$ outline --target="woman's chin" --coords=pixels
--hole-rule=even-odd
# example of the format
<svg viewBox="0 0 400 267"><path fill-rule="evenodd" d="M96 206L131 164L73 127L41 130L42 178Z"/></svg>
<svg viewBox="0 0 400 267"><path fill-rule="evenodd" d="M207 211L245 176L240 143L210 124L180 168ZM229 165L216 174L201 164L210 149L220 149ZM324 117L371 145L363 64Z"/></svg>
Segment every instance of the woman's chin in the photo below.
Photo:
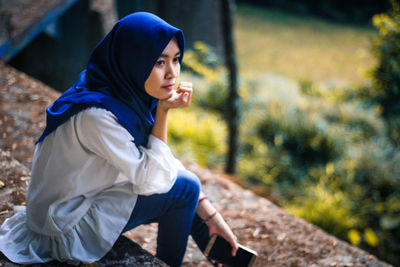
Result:
<svg viewBox="0 0 400 267"><path fill-rule="evenodd" d="M161 100L165 100L171 98L173 95L173 91L169 91L171 92L168 92L164 94L157 99Z"/></svg>

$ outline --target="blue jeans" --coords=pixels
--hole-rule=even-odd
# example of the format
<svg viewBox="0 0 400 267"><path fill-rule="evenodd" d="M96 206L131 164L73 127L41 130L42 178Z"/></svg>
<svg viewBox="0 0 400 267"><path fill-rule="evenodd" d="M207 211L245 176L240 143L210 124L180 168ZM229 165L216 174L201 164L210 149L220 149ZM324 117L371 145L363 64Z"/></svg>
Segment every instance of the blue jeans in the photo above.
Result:
<svg viewBox="0 0 400 267"><path fill-rule="evenodd" d="M169 192L162 194L156 194L148 196L139 195L131 216L124 230L124 232L142 224L146 224L154 222L158 222L157 250L156 256L171 266L180 266L182 262L186 249L189 233L203 252L209 239L209 230L207 226L195 213L197 206L201 185L197 176L188 170L179 171L177 179L175 183Z"/></svg>

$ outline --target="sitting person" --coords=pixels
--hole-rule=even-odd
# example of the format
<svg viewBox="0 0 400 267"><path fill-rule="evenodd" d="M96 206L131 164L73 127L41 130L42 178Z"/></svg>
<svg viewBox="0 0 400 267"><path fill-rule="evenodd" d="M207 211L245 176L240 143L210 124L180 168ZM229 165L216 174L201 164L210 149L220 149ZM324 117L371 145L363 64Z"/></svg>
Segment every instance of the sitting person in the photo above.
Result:
<svg viewBox="0 0 400 267"><path fill-rule="evenodd" d="M90 57L86 68L80 75L76 83L47 108L47 125L36 146L31 177L26 198L26 207L7 219L0 228L0 251L13 262L23 264L42 263L54 260L71 263L90 263L101 259L111 248L121 234L139 225L158 221L157 251L156 256L171 266L180 266L184 256L189 234L203 251L211 234L219 234L232 245L232 255L238 250L236 238L224 220L202 193L199 178L184 168L180 161L175 158L167 145L167 126L168 110L190 106L192 96L192 84L188 82L177 83L184 51L184 33L151 13L138 12L121 19L95 48Z"/></svg>

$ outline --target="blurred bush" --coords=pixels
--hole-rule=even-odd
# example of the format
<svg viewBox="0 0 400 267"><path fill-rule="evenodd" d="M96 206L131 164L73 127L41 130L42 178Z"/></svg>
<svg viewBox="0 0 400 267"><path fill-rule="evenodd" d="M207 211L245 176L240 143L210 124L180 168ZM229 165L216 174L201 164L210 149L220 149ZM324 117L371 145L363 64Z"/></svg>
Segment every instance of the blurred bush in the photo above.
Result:
<svg viewBox="0 0 400 267"><path fill-rule="evenodd" d="M247 186L259 188L260 184L268 192L275 191L274 201L289 211L324 229L328 232L359 246L392 263L398 264L397 254L400 248L400 153L387 136L387 126L379 109L354 97L356 89L340 88L333 90L318 86L309 80L300 81L298 87L288 90L289 84L281 84L281 88L268 88L268 83L263 80L253 88L245 88L244 101L249 108L243 116L241 159L239 165L239 175Z"/></svg>
<svg viewBox="0 0 400 267"><path fill-rule="evenodd" d="M180 109L172 111L169 118L168 129L168 138L173 148L174 152L186 159L195 162L204 167L215 168L222 163L226 152L226 132L225 123L215 114L194 107L189 109Z"/></svg>
<svg viewBox="0 0 400 267"><path fill-rule="evenodd" d="M326 128L327 126L326 122L315 116L311 116L298 108L279 107L279 105L269 105L266 110L267 116L257 125L258 135L263 141L269 144L274 145L285 151L291 155L293 159L304 164L311 165L318 163L325 163L330 160L334 159L341 154L341 147L338 143L338 139L330 135Z"/></svg>
<svg viewBox="0 0 400 267"><path fill-rule="evenodd" d="M372 87L375 99L372 99L381 106L383 115L389 126L389 135L396 145L400 147L400 7L398 2L391 0L393 7L391 11L387 13L376 15L373 18L373 22L375 26L379 31L379 35L374 39L373 46L373 52L379 63L372 73L373 83Z"/></svg>
<svg viewBox="0 0 400 267"><path fill-rule="evenodd" d="M343 239L347 239L347 232L351 229L356 228L360 222L361 218L354 214L354 210L352 198L347 192L336 190L323 182L315 183L311 183L302 187L303 191L300 195L285 205L285 209L289 212L303 218L312 223L321 227L336 236Z"/></svg>
<svg viewBox="0 0 400 267"><path fill-rule="evenodd" d="M397 264L396 256L400 248L400 153L386 135L386 125L379 112L372 107L368 108L361 102L357 100L342 102L343 95L315 87L312 95L294 91L288 99L278 97L281 92L271 91L263 106L255 104L259 112L252 110L245 114L245 123L242 127L242 152L239 167L240 176L248 186L264 186L267 192L277 191L278 203L291 212L337 236L370 251L383 259ZM249 95L259 95L257 90Z"/></svg>
<svg viewBox="0 0 400 267"><path fill-rule="evenodd" d="M219 111L222 115L226 108L226 100L228 92L227 86L226 71L222 65L218 56L212 47L202 42L196 41L192 50L188 50L185 54L185 58L183 66L185 70L195 75L202 77L204 82L206 83L206 89L198 91L194 103L207 110Z"/></svg>

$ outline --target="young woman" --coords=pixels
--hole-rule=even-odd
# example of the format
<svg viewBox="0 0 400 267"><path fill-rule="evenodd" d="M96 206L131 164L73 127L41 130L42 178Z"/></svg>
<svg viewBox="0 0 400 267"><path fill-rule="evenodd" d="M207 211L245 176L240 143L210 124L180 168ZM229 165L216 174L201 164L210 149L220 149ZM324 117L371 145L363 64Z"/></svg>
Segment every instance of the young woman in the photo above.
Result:
<svg viewBox="0 0 400 267"><path fill-rule="evenodd" d="M138 12L121 19L91 53L86 70L82 72L77 82L47 109L47 125L37 144L35 152L31 178L26 199L27 207L5 221L0 230L0 251L12 261L23 264L46 262L53 260L72 263L89 263L100 259L108 252L121 234L141 224L158 222L157 256L171 266L180 266L184 255L189 233L194 239L203 251L212 233L219 234L232 244L234 255L237 249L236 238L221 216L213 207L201 191L199 179L192 173L184 169L183 165L173 156L167 144L167 116L170 109L186 107L190 105L192 94L192 84L188 82L177 83L184 50L184 39L183 32L150 13Z"/></svg>

